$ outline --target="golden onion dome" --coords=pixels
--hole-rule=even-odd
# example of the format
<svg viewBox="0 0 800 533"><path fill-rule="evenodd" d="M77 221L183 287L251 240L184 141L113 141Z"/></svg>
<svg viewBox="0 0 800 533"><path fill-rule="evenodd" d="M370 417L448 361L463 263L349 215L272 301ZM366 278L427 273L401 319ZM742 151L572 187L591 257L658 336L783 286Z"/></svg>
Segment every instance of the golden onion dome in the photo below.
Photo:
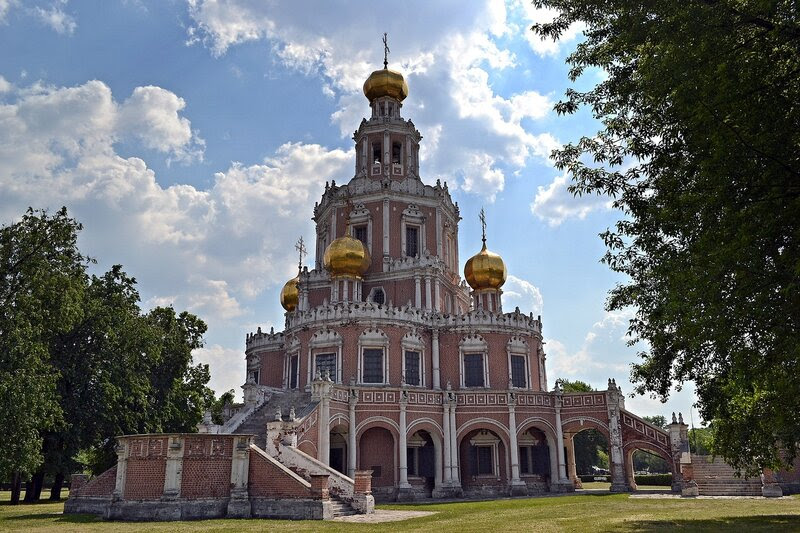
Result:
<svg viewBox="0 0 800 533"><path fill-rule="evenodd" d="M483 247L480 252L472 257L466 262L464 270L464 275L467 282L473 290L492 289L499 289L505 283L507 276L507 270L502 258L498 255L488 250L484 241Z"/></svg>
<svg viewBox="0 0 800 533"><path fill-rule="evenodd" d="M373 72L367 79L363 86L363 91L365 95L370 102L377 98L386 96L394 98L400 101L404 100L408 95L409 89L404 77L398 72L385 68Z"/></svg>
<svg viewBox="0 0 800 533"><path fill-rule="evenodd" d="M346 235L334 240L325 250L323 259L325 269L328 270L333 277L346 276L359 278L366 272L370 265L371 261L369 252L361 241L348 235Z"/></svg>
<svg viewBox="0 0 800 533"><path fill-rule="evenodd" d="M280 303L285 310L292 313L297 307L299 300L299 275L286 282L280 294Z"/></svg>

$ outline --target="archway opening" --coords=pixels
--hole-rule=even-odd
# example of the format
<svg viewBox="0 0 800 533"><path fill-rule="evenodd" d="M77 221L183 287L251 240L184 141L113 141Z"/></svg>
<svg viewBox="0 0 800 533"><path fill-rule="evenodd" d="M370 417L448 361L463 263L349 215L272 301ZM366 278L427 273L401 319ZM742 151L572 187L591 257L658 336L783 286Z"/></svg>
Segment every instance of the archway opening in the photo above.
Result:
<svg viewBox="0 0 800 533"><path fill-rule="evenodd" d="M673 482L673 465L666 457L654 450L643 448L637 448L628 452L626 459L626 482L632 490L670 490Z"/></svg>
<svg viewBox="0 0 800 533"><path fill-rule="evenodd" d="M520 479L526 483L529 492L547 492L551 480L552 471L551 452L545 433L536 427L529 427L518 436Z"/></svg>
<svg viewBox="0 0 800 533"><path fill-rule="evenodd" d="M416 432L407 439L407 469L409 483L416 488L424 493L428 497L430 497L435 485L436 463L434 444L433 440L428 431L421 430Z"/></svg>
<svg viewBox="0 0 800 533"><path fill-rule="evenodd" d="M372 486L376 498L389 499L393 497L393 491L395 484L395 459L396 451L394 435L388 430L382 427L373 427L364 431L360 437L358 446L359 456L358 462L360 470L372 470Z"/></svg>
<svg viewBox="0 0 800 533"><path fill-rule="evenodd" d="M490 429L481 428L470 431L461 440L459 450L461 481L463 490L467 493L487 495L494 494L505 494L508 483L506 446L500 437Z"/></svg>
<svg viewBox="0 0 800 533"><path fill-rule="evenodd" d="M608 439L604 433L595 428L588 428L572 434L571 441L572 450L570 450L570 435L567 439L567 456L568 475L577 488L606 490L610 489L611 484L610 471L610 461Z"/></svg>
<svg viewBox="0 0 800 533"><path fill-rule="evenodd" d="M348 467L347 438L347 427L343 425L338 425L330 430L330 443L329 466L334 469L346 475Z"/></svg>

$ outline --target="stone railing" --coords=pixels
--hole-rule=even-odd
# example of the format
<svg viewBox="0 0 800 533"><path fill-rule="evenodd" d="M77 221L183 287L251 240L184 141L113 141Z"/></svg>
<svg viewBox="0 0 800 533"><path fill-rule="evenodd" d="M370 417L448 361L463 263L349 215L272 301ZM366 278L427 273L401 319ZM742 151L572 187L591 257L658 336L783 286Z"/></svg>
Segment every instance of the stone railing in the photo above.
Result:
<svg viewBox="0 0 800 533"><path fill-rule="evenodd" d="M333 304L325 304L306 311L287 314L287 329L293 329L308 325L320 325L325 322L344 322L370 320L395 322L423 327L447 329L460 327L477 328L485 327L493 330L502 329L524 330L529 333L541 334L541 322L532 316L515 311L510 313L497 313L481 310L476 310L463 314L444 314L439 312L429 311L411 306L396 306L382 305L366 302L340 302ZM248 337L248 348L251 347L250 341L252 337Z"/></svg>
<svg viewBox="0 0 800 533"><path fill-rule="evenodd" d="M294 447L280 444L277 450L279 461L284 465L293 470L301 472L306 476L317 474L328 474L328 480L330 492L338 498L348 502L353 502L355 491L355 483L353 479L332 468Z"/></svg>

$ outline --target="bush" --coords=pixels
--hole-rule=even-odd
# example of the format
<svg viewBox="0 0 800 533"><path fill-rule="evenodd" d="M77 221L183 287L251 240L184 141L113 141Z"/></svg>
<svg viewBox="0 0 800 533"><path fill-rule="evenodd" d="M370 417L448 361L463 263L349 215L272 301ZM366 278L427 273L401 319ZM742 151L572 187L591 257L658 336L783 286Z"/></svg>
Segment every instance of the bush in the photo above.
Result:
<svg viewBox="0 0 800 533"><path fill-rule="evenodd" d="M637 485L667 486L671 486L672 482L672 474L649 474L647 475L636 475L635 478Z"/></svg>

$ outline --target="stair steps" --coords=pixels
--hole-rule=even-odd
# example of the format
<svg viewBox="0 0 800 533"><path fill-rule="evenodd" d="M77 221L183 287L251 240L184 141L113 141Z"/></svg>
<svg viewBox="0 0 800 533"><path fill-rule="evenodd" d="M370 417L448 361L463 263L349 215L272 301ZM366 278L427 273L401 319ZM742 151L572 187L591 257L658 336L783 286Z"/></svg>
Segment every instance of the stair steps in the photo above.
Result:
<svg viewBox="0 0 800 533"><path fill-rule="evenodd" d="M746 479L735 475L735 470L719 458L710 461L710 457L704 456L692 456L693 479L697 483L699 495L738 496L761 496L762 483L759 477Z"/></svg>
<svg viewBox="0 0 800 533"><path fill-rule="evenodd" d="M350 504L331 495L331 508L333 517L348 516L359 514Z"/></svg>

